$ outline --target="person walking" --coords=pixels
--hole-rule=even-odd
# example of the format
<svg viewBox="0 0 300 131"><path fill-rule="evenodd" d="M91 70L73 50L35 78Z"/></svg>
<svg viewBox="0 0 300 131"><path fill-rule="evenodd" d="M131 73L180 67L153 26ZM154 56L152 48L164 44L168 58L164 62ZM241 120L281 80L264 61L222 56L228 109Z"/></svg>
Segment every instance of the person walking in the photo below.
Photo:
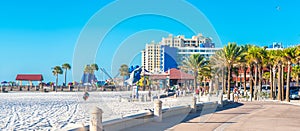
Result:
<svg viewBox="0 0 300 131"><path fill-rule="evenodd" d="M234 91L234 102L238 102L239 100L239 95L240 93L237 87L235 85L234 89L233 93Z"/></svg>

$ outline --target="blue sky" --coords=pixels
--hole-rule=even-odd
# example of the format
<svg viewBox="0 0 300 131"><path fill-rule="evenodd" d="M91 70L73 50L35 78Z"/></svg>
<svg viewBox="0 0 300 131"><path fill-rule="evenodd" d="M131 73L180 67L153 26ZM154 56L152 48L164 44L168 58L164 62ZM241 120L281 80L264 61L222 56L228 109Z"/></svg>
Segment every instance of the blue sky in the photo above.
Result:
<svg viewBox="0 0 300 131"><path fill-rule="evenodd" d="M72 64L74 49L81 31L83 30L86 24L92 17L95 14L113 1L95 0L45 0L41 1L35 0L29 0L25 1L19 0L5 0L0 2L0 50L1 61L0 68L0 81L7 80L15 80L16 74L39 73L43 74L45 81L55 81L55 77L51 73L51 67L62 64L66 62ZM194 6L204 14L216 31L223 44L229 42L236 42L240 44L252 43L259 45L266 45L275 41L282 42L287 46L293 44L300 43L300 9L296 6L300 6L300 1L296 0L242 0L188 0L187 2ZM159 42L163 34L171 33L175 35L183 34L188 37L193 36L192 32L181 24L171 19L165 17L152 15L143 15L131 18L115 26L105 38L101 47L99 47L96 58L96 63L100 66L106 68L114 77L118 65L112 67L111 65L114 52L120 45L120 43L129 43L136 42L140 47L124 46L127 51L136 54L140 53L132 48L140 49L148 42L154 40ZM142 34L141 30L151 30L158 33L153 33L147 37L136 37L132 34ZM138 54L131 64L139 64ZM185 14L190 14L183 9L178 9L178 13ZM72 80L72 74L70 70L68 81ZM97 71L97 76L101 79L102 75ZM177 8L166 5L166 11L169 8ZM117 58L122 59L127 56L122 55ZM130 3L136 1L128 1L128 7ZM63 81L63 76L60 76L60 80ZM118 13L118 8L114 10ZM190 20L196 22L198 20ZM198 32L205 34L206 32ZM148 6L143 4L139 1L144 6Z"/></svg>

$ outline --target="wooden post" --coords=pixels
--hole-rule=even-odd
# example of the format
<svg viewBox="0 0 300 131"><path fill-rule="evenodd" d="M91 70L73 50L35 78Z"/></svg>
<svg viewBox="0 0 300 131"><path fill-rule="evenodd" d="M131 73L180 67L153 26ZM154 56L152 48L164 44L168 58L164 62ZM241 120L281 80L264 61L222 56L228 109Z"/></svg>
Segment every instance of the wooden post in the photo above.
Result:
<svg viewBox="0 0 300 131"><path fill-rule="evenodd" d="M161 100L157 100L157 98L154 102L154 117L155 115L154 121L157 122L161 122L162 120L162 101Z"/></svg>
<svg viewBox="0 0 300 131"><path fill-rule="evenodd" d="M102 115L103 111L99 108L95 106L95 107L91 109L91 114L90 125L90 129L88 130L93 131L103 131L102 119Z"/></svg>

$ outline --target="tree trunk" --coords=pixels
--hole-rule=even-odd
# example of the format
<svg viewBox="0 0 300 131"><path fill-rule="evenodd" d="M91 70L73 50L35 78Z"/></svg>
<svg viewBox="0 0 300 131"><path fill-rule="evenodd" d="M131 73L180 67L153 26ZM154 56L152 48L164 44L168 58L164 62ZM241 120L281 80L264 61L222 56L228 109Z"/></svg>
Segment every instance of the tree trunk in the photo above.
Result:
<svg viewBox="0 0 300 131"><path fill-rule="evenodd" d="M258 67L256 63L255 66L255 74L254 87L254 100L257 100L257 83L258 71Z"/></svg>
<svg viewBox="0 0 300 131"><path fill-rule="evenodd" d="M67 76L66 78L67 74L67 69L65 69L65 75L64 86L68 85L67 84L66 82Z"/></svg>
<svg viewBox="0 0 300 131"><path fill-rule="evenodd" d="M262 83L263 78L262 77L263 71L261 70L263 70L261 65L259 65L258 68L258 72L259 76L258 81L258 95L261 95Z"/></svg>
<svg viewBox="0 0 300 131"><path fill-rule="evenodd" d="M297 72L296 81L296 85L299 86L299 74Z"/></svg>
<svg viewBox="0 0 300 131"><path fill-rule="evenodd" d="M278 76L277 74L278 83L277 85L278 89L278 93L277 98L280 102L282 100L281 93L281 63L279 63L278 68L278 74L277 72Z"/></svg>
<svg viewBox="0 0 300 131"><path fill-rule="evenodd" d="M243 81L244 85L243 83L244 91L244 96L246 96L246 74L247 68L245 66L244 68L243 72L244 70L243 74L244 82Z"/></svg>
<svg viewBox="0 0 300 131"><path fill-rule="evenodd" d="M227 99L230 100L230 85L231 71L231 66L228 66L228 70L227 83L228 84L227 87Z"/></svg>
<svg viewBox="0 0 300 131"><path fill-rule="evenodd" d="M282 97L281 99L283 102L284 98L284 82L285 84L284 77L284 66L282 63L281 69L282 67L281 72L281 97Z"/></svg>
<svg viewBox="0 0 300 131"><path fill-rule="evenodd" d="M270 65L270 67L269 70L270 68L269 72L270 76L269 80L270 82L269 81L270 89L270 97L273 101L274 94L273 96L273 77L272 68Z"/></svg>
<svg viewBox="0 0 300 131"><path fill-rule="evenodd" d="M272 71L273 75L273 84L272 82L273 86L273 92L274 96L273 94L273 99L275 99L277 95L278 94L276 89L278 89L278 87L276 87L276 77L275 79L276 75L276 67L277 66L273 65L273 70L272 68L273 72Z"/></svg>
<svg viewBox="0 0 300 131"><path fill-rule="evenodd" d="M290 91L289 93L290 87L290 78L291 70L290 69L291 63L292 62L288 61L288 67L287 65L288 70L287 75L287 79L286 92L286 101L289 102L290 102L289 95L290 97Z"/></svg>
<svg viewBox="0 0 300 131"><path fill-rule="evenodd" d="M197 88L197 76L198 76L197 72L194 72L194 78L195 76L194 81L194 90L193 88L194 92L195 92Z"/></svg>
<svg viewBox="0 0 300 131"><path fill-rule="evenodd" d="M222 71L222 92L223 90L222 94L225 94L226 92L226 81L225 68L223 68Z"/></svg>
<svg viewBox="0 0 300 131"><path fill-rule="evenodd" d="M251 69L253 69L251 65L250 68L250 76L249 80L250 88L250 99L252 102L253 94L253 70Z"/></svg>
<svg viewBox="0 0 300 131"><path fill-rule="evenodd" d="M56 76L56 83L55 90L57 93L58 81L58 73Z"/></svg>
<svg viewBox="0 0 300 131"><path fill-rule="evenodd" d="M219 89L219 78L218 74L216 78L215 76L214 92L214 93L218 93Z"/></svg>

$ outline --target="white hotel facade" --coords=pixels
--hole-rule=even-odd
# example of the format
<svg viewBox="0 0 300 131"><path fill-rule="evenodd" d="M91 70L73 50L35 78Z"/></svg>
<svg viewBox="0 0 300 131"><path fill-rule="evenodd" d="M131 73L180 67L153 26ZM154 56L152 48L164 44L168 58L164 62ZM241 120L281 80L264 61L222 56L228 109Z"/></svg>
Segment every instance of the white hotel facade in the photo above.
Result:
<svg viewBox="0 0 300 131"><path fill-rule="evenodd" d="M192 38L184 38L186 37L182 35L176 36L174 36L170 34L168 37L163 37L161 41L159 43L155 43L153 42L149 44L148 45L147 43L145 48L142 52L142 66L147 70L152 73L158 72L162 72L167 70L170 68L177 68L177 66L181 64L181 61L187 57L188 57L193 54L200 54L206 57L207 58L215 53L216 51L222 49L220 48L215 48L215 44L213 43L211 38L203 36L202 34L199 34L195 36L192 36ZM171 64L173 63L171 62L175 63L177 64ZM173 59L173 61L171 60L169 59Z"/></svg>
<svg viewBox="0 0 300 131"><path fill-rule="evenodd" d="M215 44L212 42L212 38L206 37L201 34L196 35L198 36L192 36L192 38L185 38L185 36L181 35L173 37L173 35L168 35L170 36L166 38L162 38L162 40L160 43L160 44L178 48L178 60L181 61L187 57L188 57L193 54L200 54L208 58L218 50L222 49L220 48L215 48Z"/></svg>

